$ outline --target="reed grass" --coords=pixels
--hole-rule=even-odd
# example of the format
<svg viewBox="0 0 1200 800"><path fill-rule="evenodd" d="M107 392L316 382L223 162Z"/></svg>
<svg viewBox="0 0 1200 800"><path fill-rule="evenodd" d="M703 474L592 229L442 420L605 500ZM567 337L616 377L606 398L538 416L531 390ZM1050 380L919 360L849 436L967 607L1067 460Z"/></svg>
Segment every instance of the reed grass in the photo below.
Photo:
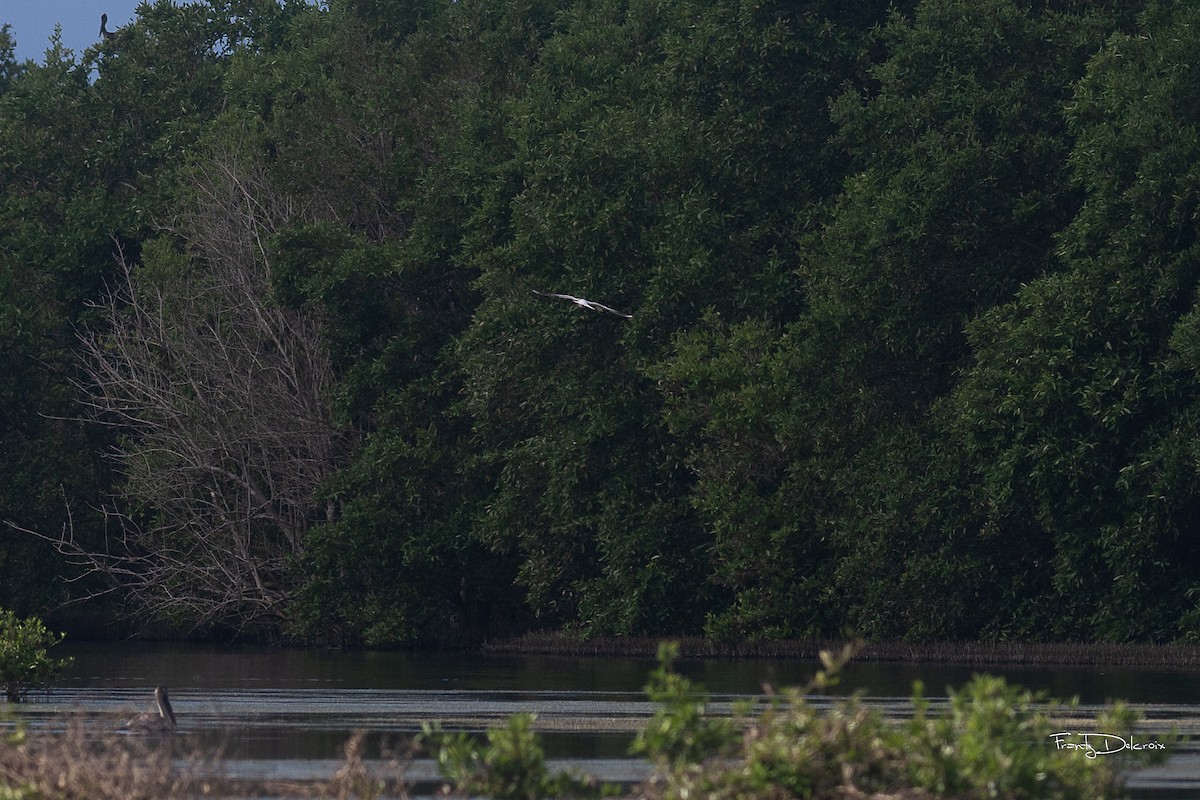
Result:
<svg viewBox="0 0 1200 800"><path fill-rule="evenodd" d="M27 734L20 731L9 735L9 740L0 746L0 796L19 798L54 798L58 800L167 800L207 795L207 786L191 768L179 769L174 764L171 740L153 740L124 736L96 737L83 719L72 719L63 734Z"/></svg>
<svg viewBox="0 0 1200 800"><path fill-rule="evenodd" d="M898 662L951 664L975 666L1037 665L1122 666L1173 669L1194 669L1200 666L1200 645L1175 643L1169 644L1134 644L1067 642L1022 643L1014 642L864 642L856 648L854 661L859 662ZM654 658L661 638L647 637L605 637L583 638L560 632L535 632L516 638L484 644L482 650L489 653ZM722 642L696 637L669 637L680 644L680 656L686 658L712 658L817 660L822 650L838 650L845 641L829 639L791 640L755 640Z"/></svg>
<svg viewBox="0 0 1200 800"><path fill-rule="evenodd" d="M394 759L387 765L387 777L373 770L363 758L363 734L356 734L346 742L343 766L326 780L313 782L232 780L223 776L220 751L180 754L175 737L139 737L99 733L93 721L80 717L69 720L65 732L32 734L19 731L0 739L0 800L178 800L208 797L265 797L320 798L328 800L374 800L381 797L408 798L402 760Z"/></svg>

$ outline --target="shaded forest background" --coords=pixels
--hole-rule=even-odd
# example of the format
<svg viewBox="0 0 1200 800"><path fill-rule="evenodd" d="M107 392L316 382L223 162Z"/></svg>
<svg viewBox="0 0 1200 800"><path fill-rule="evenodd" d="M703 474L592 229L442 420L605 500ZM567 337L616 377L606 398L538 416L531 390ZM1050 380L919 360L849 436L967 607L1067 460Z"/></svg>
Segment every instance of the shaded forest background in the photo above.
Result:
<svg viewBox="0 0 1200 800"><path fill-rule="evenodd" d="M798 637L856 632L869 638L1179 640L1200 634L1200 8L1185 2L954 0L837 2L833 0L328 0L209 0L177 7L158 0L112 39L74 55L53 41L43 63L15 63L7 30L0 42L0 605L80 628L123 616L175 635L236 635L319 643L458 644L540 628L585 634L701 633L717 638ZM629 320L534 295L533 290L581 295L632 314Z"/></svg>

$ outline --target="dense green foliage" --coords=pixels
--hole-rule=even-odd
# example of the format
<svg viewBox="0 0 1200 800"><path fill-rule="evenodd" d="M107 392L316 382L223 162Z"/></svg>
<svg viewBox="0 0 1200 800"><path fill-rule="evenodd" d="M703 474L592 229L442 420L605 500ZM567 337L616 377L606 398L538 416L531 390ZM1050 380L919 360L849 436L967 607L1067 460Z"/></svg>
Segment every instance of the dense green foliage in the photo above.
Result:
<svg viewBox="0 0 1200 800"><path fill-rule="evenodd" d="M389 643L468 641L548 626L593 634L688 632L720 637L805 636L853 630L870 637L1188 639L1200 633L1200 398L1197 394L1200 170L1200 14L1186 4L1006 0L836 3L771 0L407 0L395 3L209 0L194 4L148 3L117 37L75 56L53 43L43 64L15 64L8 32L0 33L0 510L0 602L29 611L81 594L124 600L128 609L178 630L243 630L310 641ZM255 403L230 388L255 368L286 376L315 422L290 428L276 399ZM232 264L252 265L248 322L210 290ZM533 293L576 294L633 315L628 320ZM149 335L146 309L188 308ZM230 553L238 568L197 567L196 553ZM195 330L204 347L171 349ZM113 392L114 377L145 392ZM152 395L154 412L126 398Z"/></svg>
<svg viewBox="0 0 1200 800"><path fill-rule="evenodd" d="M20 702L31 690L48 687L62 669L71 664L71 659L55 659L50 657L48 649L61 642L63 635L50 632L42 620L36 617L20 618L11 610L0 608L0 686L8 702Z"/></svg>
<svg viewBox="0 0 1200 800"><path fill-rule="evenodd" d="M473 735L463 732L450 733L430 724L424 725L419 740L425 748L433 752L440 772L458 791L499 800L531 800L560 797L597 798L619 794L615 787L606 786L589 778L576 776L568 772L552 772L546 762L539 738L532 728L534 717L529 714L518 714L509 718L505 727L488 729L486 736L487 744L482 746Z"/></svg>
<svg viewBox="0 0 1200 800"><path fill-rule="evenodd" d="M1122 762L1087 757L1083 750L1047 746L1057 728L1048 715L1057 703L983 674L952 693L944 709L932 714L919 684L914 689L914 716L905 723L890 723L855 695L822 709L807 700L806 694L833 682L846 657L821 653L826 667L808 687L783 689L765 704L737 708L732 718L711 714L703 689L671 670L676 650L669 643L660 649L660 664L646 689L659 710L635 740L634 751L651 759L655 775L633 790L632 797L672 799L778 797L824 798L1020 798L1097 799L1122 796L1118 770L1146 759L1141 753ZM613 789L566 773L550 774L528 717L513 717L506 728L489 730L485 744L469 736L426 729L423 743L434 752L442 772L458 792L506 798L595 797ZM1136 719L1126 706L1117 705L1097 728L1128 736Z"/></svg>

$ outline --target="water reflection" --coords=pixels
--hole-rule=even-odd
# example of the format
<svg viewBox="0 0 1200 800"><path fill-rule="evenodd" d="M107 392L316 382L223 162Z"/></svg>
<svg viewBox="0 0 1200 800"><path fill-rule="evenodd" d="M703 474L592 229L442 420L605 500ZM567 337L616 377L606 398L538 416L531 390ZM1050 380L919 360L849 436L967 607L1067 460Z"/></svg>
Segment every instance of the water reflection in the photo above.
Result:
<svg viewBox="0 0 1200 800"><path fill-rule="evenodd" d="M294 689L327 686L342 689L444 689L502 691L622 692L640 694L655 663L651 659L269 649L253 647L126 643L116 645L91 643L57 648L56 654L76 656L75 664L64 677L64 686L95 687L153 687L159 683L188 688ZM1101 703L1117 698L1153 703L1193 703L1200 695L1200 673L1128 668L930 665L856 662L847 666L838 693L861 689L874 696L909 696L915 679L924 681L927 695L944 695L947 687L963 685L975 672L988 672L1055 697L1079 696L1084 703ZM745 695L759 693L765 683L778 687L805 684L819 668L815 662L759 660L686 660L679 663L680 671L717 693Z"/></svg>

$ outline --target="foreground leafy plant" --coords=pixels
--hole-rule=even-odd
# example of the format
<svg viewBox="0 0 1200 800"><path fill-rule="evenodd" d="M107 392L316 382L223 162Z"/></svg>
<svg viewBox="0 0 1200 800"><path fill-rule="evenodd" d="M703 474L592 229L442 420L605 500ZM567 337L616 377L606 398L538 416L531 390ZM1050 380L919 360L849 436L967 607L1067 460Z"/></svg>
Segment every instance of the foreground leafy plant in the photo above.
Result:
<svg viewBox="0 0 1200 800"><path fill-rule="evenodd" d="M928 716L928 705L919 682L914 691L915 714L903 736L910 755L905 766L910 781L941 796L957 796L983 793L987 796L1077 798L1114 796L1118 788L1114 771L1099 768L1095 761L1079 757L1078 753L1058 750L1051 743L1052 723L1038 707L1044 698L1008 684L1001 678L981 674L957 692L951 692L948 711L936 717Z"/></svg>
<svg viewBox="0 0 1200 800"><path fill-rule="evenodd" d="M659 666L652 674L646 689L647 697L661 707L636 738L632 748L634 754L645 754L662 767L683 768L726 753L737 740L738 731L729 719L715 718L708 713L708 698L703 689L672 670L679 651L677 643L663 643L658 650Z"/></svg>
<svg viewBox="0 0 1200 800"><path fill-rule="evenodd" d="M31 689L48 686L64 668L71 663L72 659L54 659L49 656L48 649L62 641L63 636L49 631L41 620L35 617L19 619L14 612L0 608L0 684L8 702L21 702Z"/></svg>
<svg viewBox="0 0 1200 800"><path fill-rule="evenodd" d="M482 745L474 737L462 732L449 733L429 724L424 725L420 739L434 754L441 772L457 790L468 796L480 796L498 800L531 800L562 797L583 798L598 798L616 794L618 788L567 773L550 774L538 737L532 730L534 716L530 714L512 715L505 727L487 731L487 745Z"/></svg>
<svg viewBox="0 0 1200 800"><path fill-rule="evenodd" d="M881 797L900 798L1053 798L1060 800L1111 798L1120 795L1118 768L1130 765L1130 760L1087 759L1077 750L1058 749L1050 739L1054 728L1044 698L1008 684L1001 678L981 675L950 695L946 710L934 715L919 683L914 688L914 717L904 726L886 722L878 710L864 706L858 693L827 708L814 707L805 696L832 683L851 654L849 647L838 656L822 653L824 668L806 688L782 690L759 713L743 707L731 722L718 723L696 715L677 700L695 694L685 678L670 676L671 698L637 742L660 764L660 776L644 794L664 798L802 797L807 798ZM726 738L720 746L691 749L691 762L673 757L678 742L716 741L715 730L742 729L741 739ZM1097 720L1097 728L1116 734L1128 734L1138 717L1122 705L1110 716Z"/></svg>

